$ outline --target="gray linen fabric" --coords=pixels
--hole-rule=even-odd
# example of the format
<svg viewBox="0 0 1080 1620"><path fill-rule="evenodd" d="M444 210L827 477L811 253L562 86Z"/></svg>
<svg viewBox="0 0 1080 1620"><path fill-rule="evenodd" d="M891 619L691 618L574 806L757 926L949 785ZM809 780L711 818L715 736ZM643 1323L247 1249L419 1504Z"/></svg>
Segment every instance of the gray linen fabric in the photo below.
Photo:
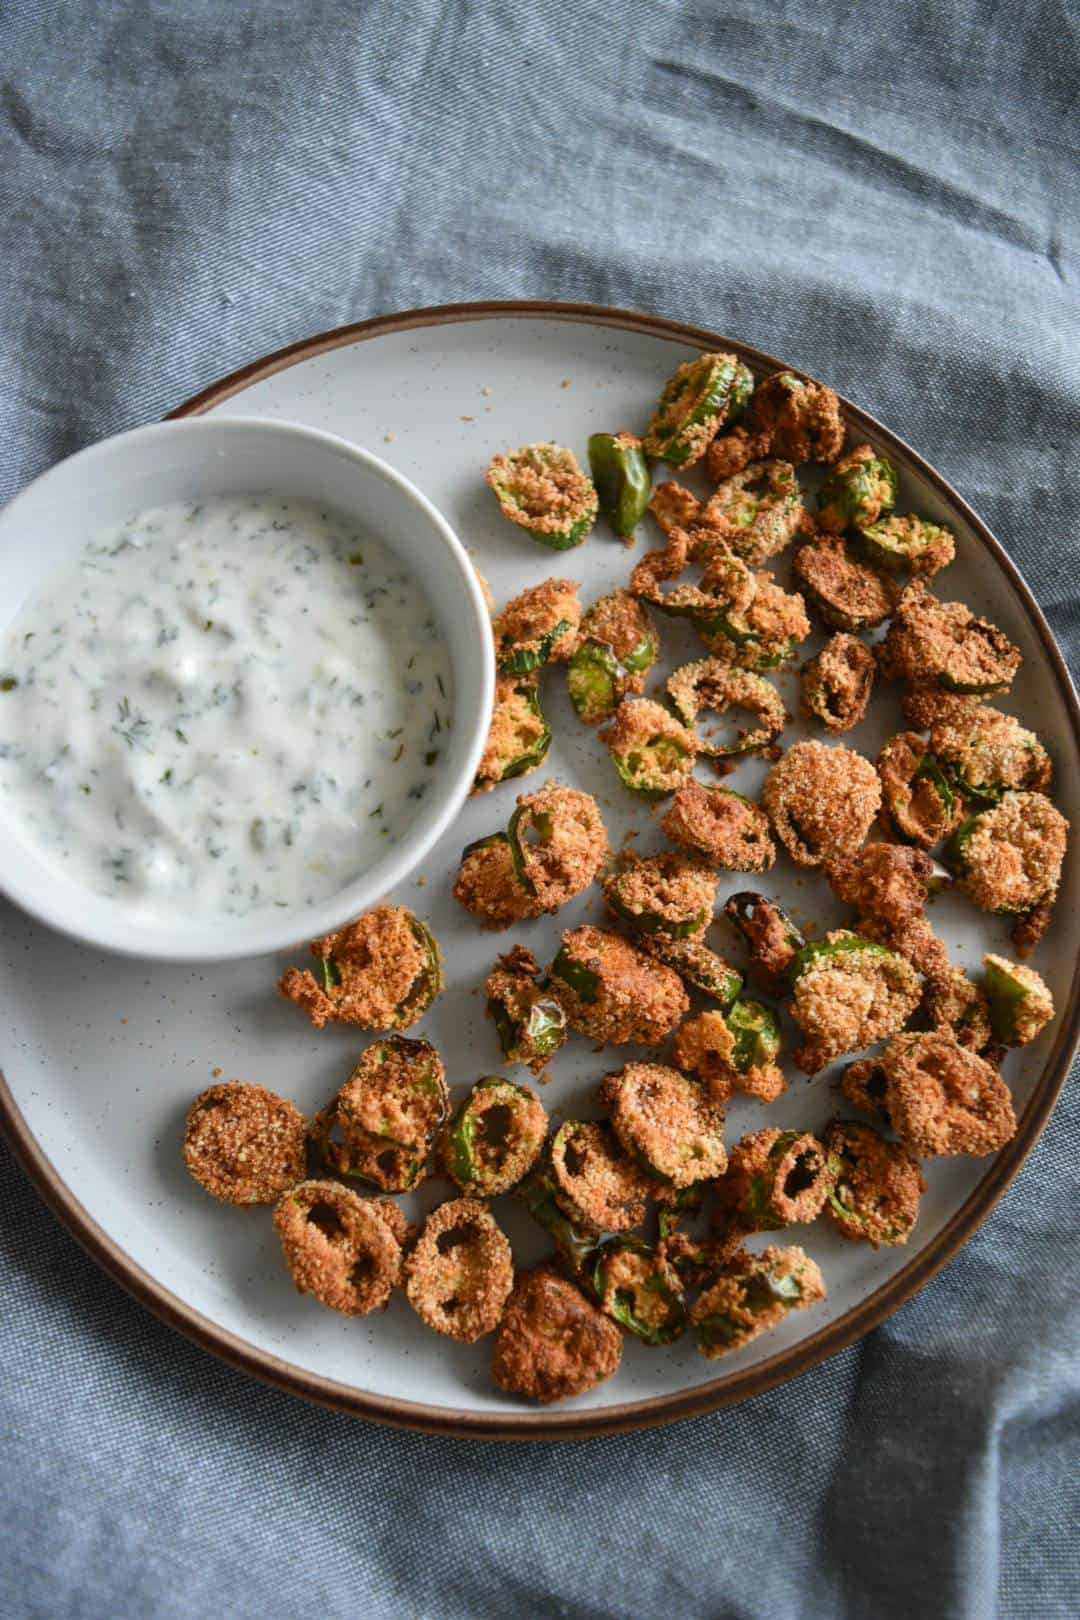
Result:
<svg viewBox="0 0 1080 1620"><path fill-rule="evenodd" d="M345 4L345 0L11 0L0 12L1 494L91 439L154 418L228 369L314 330L419 303L537 295L647 308L739 335L830 379L926 451L1007 541L1073 653L1080 631L1069 443L1077 418L1077 38L1061 0L838 4L836 0L644 0ZM1080 1124L1074 1086L988 1228L914 1301L868 1339L801 1380L733 1411L642 1436L516 1450L397 1434L323 1413L246 1380L167 1332L91 1266L0 1150L0 1611L5 1616L498 1616L1074 1616L1080 1608L1076 1523L1080 1386L1074 1192Z"/></svg>

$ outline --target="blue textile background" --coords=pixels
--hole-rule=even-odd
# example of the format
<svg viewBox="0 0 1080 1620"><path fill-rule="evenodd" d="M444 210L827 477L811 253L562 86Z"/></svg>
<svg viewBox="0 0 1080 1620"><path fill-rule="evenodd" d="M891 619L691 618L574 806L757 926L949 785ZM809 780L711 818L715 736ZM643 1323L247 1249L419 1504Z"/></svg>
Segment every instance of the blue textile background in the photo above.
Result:
<svg viewBox="0 0 1080 1620"><path fill-rule="evenodd" d="M1080 635L1071 444L1077 425L1077 32L1063 0L1011 6L1004 1L670 0L441 0L249 0L12 0L0 13L0 446L0 496L86 441L156 417L221 373L318 329L419 303L531 295L634 306L711 326L781 354L850 393L930 456L1011 547L1068 649ZM327 1414L247 1381L168 1332L93 1268L0 1150L0 1609L5 1617L552 1616L1070 1617L1080 1611L1077 1505L1080 1411L1075 1193L1080 1124L1075 1084L992 1222L924 1293L865 1341L799 1381L736 1410L639 1437L514 1449L396 1434Z"/></svg>

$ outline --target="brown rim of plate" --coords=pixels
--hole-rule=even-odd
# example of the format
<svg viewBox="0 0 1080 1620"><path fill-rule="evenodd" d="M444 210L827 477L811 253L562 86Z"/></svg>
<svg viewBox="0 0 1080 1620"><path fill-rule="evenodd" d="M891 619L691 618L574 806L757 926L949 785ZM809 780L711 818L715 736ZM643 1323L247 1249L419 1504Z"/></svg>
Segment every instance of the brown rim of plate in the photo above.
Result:
<svg viewBox="0 0 1080 1620"><path fill-rule="evenodd" d="M231 1365L279 1389L335 1410L405 1428L460 1437L507 1440L581 1438L630 1431L704 1414L761 1393L804 1372L864 1336L922 1288L976 1231L1012 1182L1039 1137L1065 1079L1080 1036L1080 958L1050 1058L1021 1117L1015 1137L993 1158L977 1187L936 1236L899 1273L834 1322L785 1351L740 1372L710 1380L679 1393L592 1410L472 1413L371 1394L317 1375L257 1349L188 1306L128 1256L89 1215L39 1147L0 1074L0 1126L21 1165L50 1208L100 1267L166 1324ZM463 321L505 318L552 319L628 330L706 350L735 351L756 374L789 367L761 351L707 330L662 318L601 306L535 301L490 301L417 309L341 327L288 346L229 375L176 408L166 419L202 415L252 385L296 364L339 347L401 331ZM959 512L1001 569L1045 649L1080 748L1080 709L1064 658L1033 595L1001 544L948 482L902 440L849 401L842 399L847 425L888 448L890 455L930 484Z"/></svg>

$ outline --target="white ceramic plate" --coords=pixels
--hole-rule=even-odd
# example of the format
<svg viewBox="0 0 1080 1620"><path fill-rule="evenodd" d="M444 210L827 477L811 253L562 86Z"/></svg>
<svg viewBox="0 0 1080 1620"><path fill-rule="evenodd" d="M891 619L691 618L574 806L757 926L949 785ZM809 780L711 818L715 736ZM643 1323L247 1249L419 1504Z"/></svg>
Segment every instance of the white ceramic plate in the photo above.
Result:
<svg viewBox="0 0 1080 1620"><path fill-rule="evenodd" d="M1076 972L1080 866L1071 851L1054 924L1034 961L1054 990L1060 1014L1049 1032L1005 1065L1022 1123L1016 1140L994 1158L931 1161L921 1219L907 1248L881 1251L842 1242L824 1222L798 1234L826 1273L829 1301L717 1364L702 1360L689 1340L660 1351L629 1341L617 1377L568 1406L538 1413L498 1392L489 1377L490 1340L468 1349L427 1332L400 1296L383 1316L349 1321L296 1294L280 1261L268 1210L240 1213L215 1204L188 1179L178 1152L187 1104L217 1074L261 1082L313 1111L339 1087L368 1037L339 1029L316 1033L273 990L280 968L306 953L203 969L134 963L86 950L0 908L7 1094L0 1097L7 1133L46 1197L96 1257L150 1307L214 1352L284 1387L354 1412L433 1430L515 1436L591 1433L667 1420L735 1400L798 1372L859 1336L916 1290L974 1230L1021 1164L1046 1119L1076 1043L1078 1012ZM585 603L625 579L633 559L658 538L647 522L632 553L599 526L583 547L564 556L543 550L501 519L482 473L493 451L550 437L584 454L589 432L643 424L661 385L678 363L701 348L740 348L725 337L648 318L577 306L489 305L413 313L326 335L250 367L181 409L290 419L339 434L378 453L412 479L448 518L490 582L497 601L554 573L579 578ZM662 846L651 813L621 790L603 746L572 714L561 669L543 676L543 699L557 739L544 770L472 801L429 858L425 880L393 895L429 919L447 956L447 989L418 1029L442 1050L455 1096L500 1061L479 988L496 954L518 937L548 961L564 928L604 917L596 888L553 917L498 936L481 933L449 895L462 845L506 823L516 795L556 775L597 794L615 847L635 827L640 851ZM852 407L851 430L885 450L901 470L901 504L957 530L959 557L937 586L998 622L1023 651L1025 662L1008 707L1038 729L1054 757L1057 803L1077 824L1077 702L1046 624L1006 555L942 479L905 446ZM789 1068L790 1091L768 1110L746 1098L731 1105L729 1140L766 1123L819 1128L837 1106L829 1071L809 1083ZM634 1054L627 1048L601 1053L574 1037L554 1063L543 1101L560 1117L590 1113L597 1080ZM799 875L784 858L763 883L725 874L720 894L761 886L817 932L847 919L819 877ZM959 963L976 966L987 948L1009 950L1005 927L953 896L935 902L933 918ZM869 756L903 724L891 690L881 689L864 724L843 740ZM497 1206L522 1262L538 1257L545 1243L511 1200ZM685 627L663 620L664 672L701 650ZM763 767L749 762L730 781L756 792ZM447 1195L446 1183L431 1183L412 1204L423 1211ZM791 713L797 712L797 676L779 678ZM738 961L738 949L720 922L713 943ZM758 374L780 363L742 349ZM785 732L786 745L810 731L798 722Z"/></svg>

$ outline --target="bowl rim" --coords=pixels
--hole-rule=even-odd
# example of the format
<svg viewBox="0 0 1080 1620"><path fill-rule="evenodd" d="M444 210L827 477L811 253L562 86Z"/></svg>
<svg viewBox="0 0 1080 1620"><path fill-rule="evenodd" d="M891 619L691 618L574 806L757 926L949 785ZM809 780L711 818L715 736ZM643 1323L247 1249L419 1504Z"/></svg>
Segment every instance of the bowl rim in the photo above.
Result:
<svg viewBox="0 0 1080 1620"><path fill-rule="evenodd" d="M321 937L344 925L409 876L451 825L469 793L485 743L495 680L493 648L485 631L491 620L476 573L460 539L444 516L410 480L372 452L336 434L290 421L255 416L176 417L170 419L137 427L91 444L40 473L0 510L0 532L18 523L22 507L53 481L85 463L138 452L141 447L183 440L224 442L253 434L269 440L287 440L346 461L389 486L400 500L418 513L452 560L473 613L481 666L481 697L474 714L462 715L455 702L455 737L472 734L455 770L439 780L438 807L417 839L411 828L373 867L317 905L268 913L264 924L257 915L239 921L234 933L216 916L171 940L163 922L160 943L153 942L156 923L133 922L118 912L114 923L81 925L79 909L65 910L60 896L41 901L17 864L9 869L0 857L0 893L38 921L86 946L147 961L197 964L229 961L287 950L302 940Z"/></svg>
<svg viewBox="0 0 1080 1620"><path fill-rule="evenodd" d="M1014 1180L1042 1132L1066 1077L1080 1037L1080 956L1054 1044L1013 1138L994 1158L972 1193L924 1249L894 1276L829 1325L755 1366L670 1394L593 1409L528 1412L470 1412L366 1392L312 1372L255 1347L188 1305L138 1264L89 1215L37 1143L0 1073L0 1128L43 1199L97 1264L163 1322L228 1364L280 1390L337 1411L400 1428L462 1438L516 1441L588 1438L643 1429L709 1413L760 1394L803 1373L857 1341L920 1291L977 1230ZM611 306L541 300L510 300L428 306L376 317L320 333L280 349L224 377L176 407L168 420L203 414L251 385L299 362L347 345L418 328L493 318L544 319L605 326L681 343L694 349L733 351L758 374L779 369L810 375L755 347L691 324ZM840 395L846 422L882 443L958 511L1003 572L1044 649L1056 677L1076 745L1080 749L1080 707L1065 660L1041 609L1011 558L981 518L931 464L873 416Z"/></svg>

